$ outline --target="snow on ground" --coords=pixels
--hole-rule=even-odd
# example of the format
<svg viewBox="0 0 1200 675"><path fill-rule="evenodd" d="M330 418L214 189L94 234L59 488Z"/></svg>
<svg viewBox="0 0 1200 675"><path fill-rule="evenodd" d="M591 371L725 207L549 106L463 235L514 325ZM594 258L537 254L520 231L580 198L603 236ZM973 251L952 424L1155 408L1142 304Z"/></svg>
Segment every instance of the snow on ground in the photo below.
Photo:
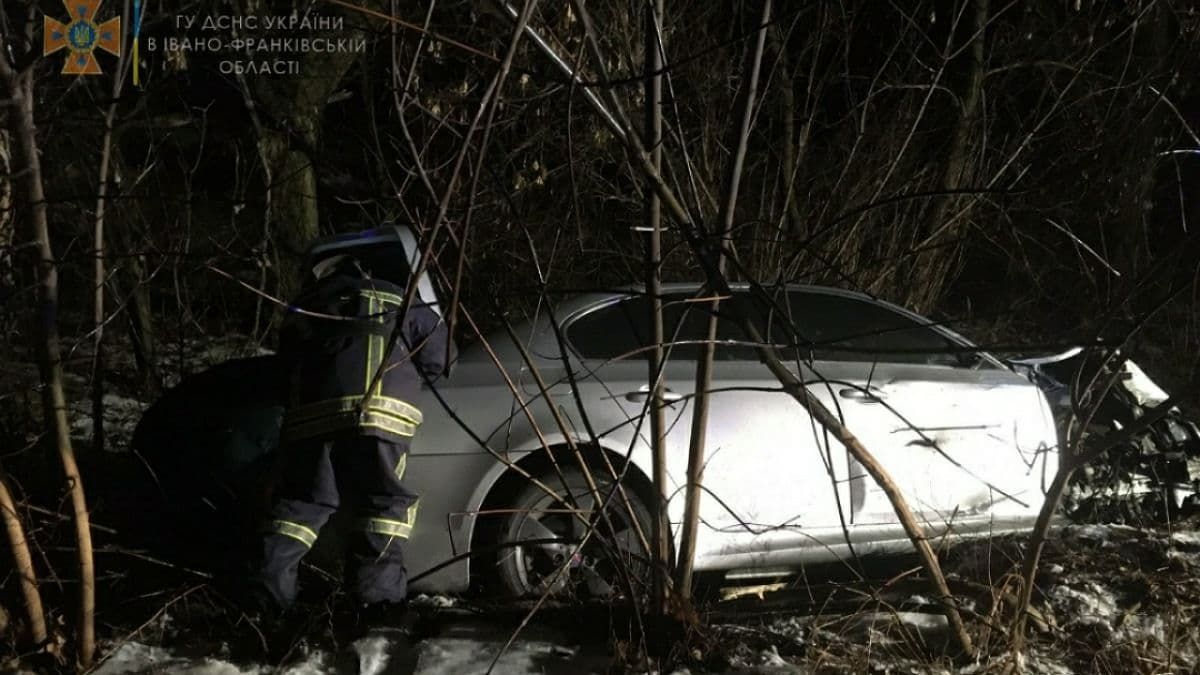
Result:
<svg viewBox="0 0 1200 675"><path fill-rule="evenodd" d="M1060 583L1049 590L1049 597L1057 615L1067 628L1076 625L1085 625L1111 627L1119 613L1118 602L1113 592L1096 581L1076 581L1074 585Z"/></svg>
<svg viewBox="0 0 1200 675"><path fill-rule="evenodd" d="M452 673L461 675L487 672L495 659L497 664L491 672L497 675L520 675L549 672L549 665L555 662L567 662L576 652L572 648L541 641L526 642L506 651L496 660L499 650L496 645L487 644L481 645L479 641L466 638L444 638L422 642L419 647L416 674Z"/></svg>
<svg viewBox="0 0 1200 675"><path fill-rule="evenodd" d="M605 673L611 660L608 654L572 645L562 636L545 629L531 629L529 635L517 640L507 649L503 649L508 635L482 625L454 627L445 634L410 645L402 634L385 632L363 637L337 653L317 648L302 654L300 659L281 669L256 663L238 665L231 662L227 648L215 655L185 656L160 648L136 642L122 644L94 671L94 675L149 675L168 672L186 675L266 675L271 672L286 675L439 675L475 675L490 672L495 675L572 674Z"/></svg>
<svg viewBox="0 0 1200 675"><path fill-rule="evenodd" d="M183 675L266 675L271 672L286 675L383 675L393 673L420 675L472 675L486 673L500 650L500 645L467 638L442 638L423 641L411 652L408 646L381 636L373 636L356 641L348 651L336 653L315 649L299 661L280 670L265 664L236 665L221 657L186 657L172 654L164 649L133 642L122 645L95 671L93 675L155 675L168 672ZM553 672L604 672L603 670L575 671L568 664L576 650L549 642L531 641L517 643L502 654L491 671L495 675L522 675ZM550 668L556 662L563 664L561 671Z"/></svg>
<svg viewBox="0 0 1200 675"><path fill-rule="evenodd" d="M107 450L123 452L127 450L137 424L149 403L107 392L103 395L104 413L104 428ZM72 438L78 442L91 442L94 426L91 400L74 402L69 406L71 410L70 418Z"/></svg>
<svg viewBox="0 0 1200 675"><path fill-rule="evenodd" d="M1042 646L1032 646L1021 660L1024 666L1023 671L1026 675L1074 675L1074 671L1061 662L1062 653L1053 653Z"/></svg>
<svg viewBox="0 0 1200 675"><path fill-rule="evenodd" d="M164 649L135 642L130 642L122 645L93 672L97 675L134 675L169 672L184 675L243 675L258 674L259 670L244 670L217 658L205 657L196 659L174 656Z"/></svg>
<svg viewBox="0 0 1200 675"><path fill-rule="evenodd" d="M1195 596L1187 591L1198 567L1194 560L1200 534L1188 530L1170 534L1121 526L1064 527L1053 562L1047 561L1037 604L1049 616L1050 632L1033 634L1019 665L1027 675L1070 675L1087 672L1125 672L1137 660L1166 659L1184 673L1197 663L1196 641L1168 604ZM581 646L557 624L532 624L501 654L510 633L491 617L460 608L461 599L421 595L412 604L440 617L435 634L411 645L402 637L385 633L366 637L336 652L316 648L302 654L281 670L258 663L235 663L226 648L207 655L177 653L136 641L119 646L97 671L97 675L147 675L167 672L188 675L325 675L364 674L473 675L491 670L499 675L604 673L613 665L602 626ZM935 675L999 673L1011 655L1001 649L976 664L957 667L936 656L947 635L946 620L938 613L894 610L818 616L785 613L759 622L714 625L731 673L805 673L815 662L841 663L853 672ZM1175 576L1162 578L1168 594L1152 595L1134 582L1158 571L1163 560L1174 566ZM928 598L906 592L904 605L924 605ZM914 636L932 650L927 657L910 639ZM693 667L695 675L711 672Z"/></svg>
<svg viewBox="0 0 1200 675"><path fill-rule="evenodd" d="M1176 548L1195 550L1200 548L1200 531L1178 531L1170 534L1170 541Z"/></svg>
<svg viewBox="0 0 1200 675"><path fill-rule="evenodd" d="M1102 524L1092 524L1070 525L1061 528L1061 536L1066 539L1074 538L1088 542L1097 542L1107 547L1115 540L1138 536L1145 533L1142 529L1125 524L1106 523Z"/></svg>
<svg viewBox="0 0 1200 675"><path fill-rule="evenodd" d="M456 599L445 595L429 595L422 593L409 599L410 605L414 607L426 607L440 609L446 609L454 607L458 604Z"/></svg>
<svg viewBox="0 0 1200 675"><path fill-rule="evenodd" d="M211 336L203 339L190 338L181 343L173 343L161 346L164 387L169 388L178 383L181 375L196 373L214 365L237 358L267 355L274 353L244 335Z"/></svg>
<svg viewBox="0 0 1200 675"><path fill-rule="evenodd" d="M164 390L178 384L182 375L194 374L214 365L236 358L271 354L272 352L256 344L245 336L231 335L204 339L190 339L181 344L162 345L162 369ZM106 449L115 452L127 452L135 428L145 410L154 402L154 398L141 392L119 392L114 382L110 382L103 397ZM74 395L69 397L70 418L72 438L77 442L91 443L94 425L90 395L90 374L86 371L65 373L68 386ZM114 353L108 367L117 373L119 369L127 369L133 373L134 363L120 361Z"/></svg>
<svg viewBox="0 0 1200 675"><path fill-rule="evenodd" d="M387 645L379 641L362 640L345 653L337 656L321 650L315 650L307 654L299 661L281 669L262 664L236 665L228 660L228 655L190 657L172 653L162 648L131 641L120 646L94 671L94 675L156 675L160 673L172 673L182 675L266 675L273 672L282 675L339 675L344 674L381 675L392 671L387 670L391 655Z"/></svg>

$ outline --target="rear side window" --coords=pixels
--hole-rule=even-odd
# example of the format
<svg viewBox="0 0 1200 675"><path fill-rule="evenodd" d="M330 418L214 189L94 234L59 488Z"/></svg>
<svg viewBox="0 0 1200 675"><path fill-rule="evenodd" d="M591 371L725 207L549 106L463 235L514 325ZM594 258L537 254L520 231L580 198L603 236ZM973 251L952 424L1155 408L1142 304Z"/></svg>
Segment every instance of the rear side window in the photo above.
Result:
<svg viewBox="0 0 1200 675"><path fill-rule="evenodd" d="M815 360L858 361L965 366L974 362L975 356L962 353L962 347L933 328L885 306L861 299L808 291L789 291L787 307L790 317L778 310L770 317L768 330L774 343L793 343L787 338L794 328L794 341L802 349L810 347Z"/></svg>
<svg viewBox="0 0 1200 675"><path fill-rule="evenodd" d="M759 361L752 340L744 333L736 315L739 311L754 322L765 342L783 347L785 359L793 355L789 347L795 345L817 360L943 365L965 367L977 364L979 357L928 325L877 303L833 294L794 290L773 295L770 304L743 291L721 302L718 317L717 343L714 359L729 361ZM645 347L650 346L649 299L637 295L590 312L569 325L566 332L573 346L583 358L609 360L624 356L628 358L649 358ZM671 360L695 360L706 337L710 304L693 300L693 295L673 294L664 297L664 330Z"/></svg>
<svg viewBox="0 0 1200 675"><path fill-rule="evenodd" d="M649 357L648 347L652 344L649 314L650 302L646 296L634 296L592 311L571 323L567 329L568 339L582 358L608 360L622 357L644 359ZM663 315L665 340L669 360L693 360L699 356L701 348L707 337L708 320L711 315L709 301L695 301L693 295L671 294L663 297ZM718 311L717 345L713 357L718 360L755 360L754 351L734 317L723 309ZM722 309L732 300L726 300L721 303Z"/></svg>

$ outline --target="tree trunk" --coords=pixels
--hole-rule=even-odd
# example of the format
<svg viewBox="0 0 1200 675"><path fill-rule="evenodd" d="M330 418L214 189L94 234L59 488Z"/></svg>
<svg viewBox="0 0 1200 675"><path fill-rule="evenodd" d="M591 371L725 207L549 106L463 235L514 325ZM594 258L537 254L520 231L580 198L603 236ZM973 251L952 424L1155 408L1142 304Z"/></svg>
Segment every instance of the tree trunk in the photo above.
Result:
<svg viewBox="0 0 1200 675"><path fill-rule="evenodd" d="M316 175L311 158L306 150L298 148L288 134L280 131L264 129L259 141L260 152L269 164L269 174L272 178L269 187L271 208L270 228L276 251L276 263L281 297L293 297L302 277L300 266L305 249L319 235L319 214ZM316 142L316 128L319 124L319 114L301 116L297 114L291 120L299 125L313 130L305 138L311 148Z"/></svg>
<svg viewBox="0 0 1200 675"><path fill-rule="evenodd" d="M786 232L798 241L804 237L804 224L794 190L798 174L795 92L795 83L790 66L782 27L777 24L768 29L772 50L776 55L777 85L779 92L779 114L782 125L781 156L781 164L783 200L783 218L788 224Z"/></svg>
<svg viewBox="0 0 1200 675"><path fill-rule="evenodd" d="M11 143L10 136L7 130L0 130L0 298L10 289L17 285L14 273L14 261L11 251L16 242L15 229L15 220L12 213L12 202L13 190L12 186Z"/></svg>
<svg viewBox="0 0 1200 675"><path fill-rule="evenodd" d="M3 520L12 552L14 569L18 577L29 623L29 636L32 644L40 646L47 641L47 631L44 613L28 543L16 506L8 487L6 475L0 469L0 516Z"/></svg>
<svg viewBox="0 0 1200 675"><path fill-rule="evenodd" d="M956 241L962 237L970 204L964 205L956 192L968 184L970 164L968 157L970 142L978 120L985 72L984 63L985 32L989 15L989 0L974 0L969 70L962 98L962 108L954 131L941 180L942 194L935 201L928 222L930 233L916 248L920 250L910 264L901 264L900 269L913 269L913 278L907 305L917 312L928 313L936 306L959 268L962 246Z"/></svg>
<svg viewBox="0 0 1200 675"><path fill-rule="evenodd" d="M113 128L117 110L117 100L120 89L121 74L117 74L114 86L113 97L105 116L105 131L103 136L98 177L98 193L93 238L95 248L93 264L93 357L92 380L93 451L103 452L105 444L104 421L104 398L105 368L104 355L106 263L105 220L113 139Z"/></svg>
<svg viewBox="0 0 1200 675"><path fill-rule="evenodd" d="M677 592L684 599L690 598L703 474L712 368L718 324L719 297L715 297L710 304L706 338L697 362L685 497L685 507L677 572ZM729 129L734 139L734 154L729 163L717 238L710 250L696 251L700 256L714 256L717 275L724 276L729 256L736 208L754 110L768 24L771 14L771 0L764 0L761 19L754 48L748 57L739 126ZM709 288L715 294L717 289Z"/></svg>
<svg viewBox="0 0 1200 675"><path fill-rule="evenodd" d="M125 256L115 271L116 294L127 299L127 326L141 383L148 394L157 394L162 388L162 376L158 361L158 343L151 301L146 259L130 230L132 223L126 222L117 227L107 227L107 235Z"/></svg>
<svg viewBox="0 0 1200 675"><path fill-rule="evenodd" d="M249 102L262 124L258 141L260 154L268 165L265 169L270 181L268 186L271 209L269 224L271 238L275 246L279 293L283 297L291 297L298 286L303 272L300 268L305 250L319 234L320 211L317 195L317 176L312 157L321 140L322 112L328 99L359 55L348 50L339 52L306 52L297 55L301 77L248 77L253 100ZM370 28L377 22L369 13L382 11L383 2L375 1L360 3L365 12L322 12L329 16L343 16L346 29L333 37L350 40L367 37L365 30L348 30L362 24ZM252 14L268 14L286 8L290 11L292 3L257 0L249 3L246 12Z"/></svg>
<svg viewBox="0 0 1200 675"><path fill-rule="evenodd" d="M654 615L661 615L665 608L667 574L671 564L669 518L666 506L667 488L665 422L662 373L664 333L661 290L661 244L662 224L661 203L655 191L645 191L646 281L649 300L652 347L648 354L648 373L650 389L650 421L654 494L652 529L653 594L651 599ZM644 69L646 74L645 133L651 148L651 163L661 170L662 154L662 77L659 72L663 65L665 48L660 39L664 9L662 0L646 4Z"/></svg>

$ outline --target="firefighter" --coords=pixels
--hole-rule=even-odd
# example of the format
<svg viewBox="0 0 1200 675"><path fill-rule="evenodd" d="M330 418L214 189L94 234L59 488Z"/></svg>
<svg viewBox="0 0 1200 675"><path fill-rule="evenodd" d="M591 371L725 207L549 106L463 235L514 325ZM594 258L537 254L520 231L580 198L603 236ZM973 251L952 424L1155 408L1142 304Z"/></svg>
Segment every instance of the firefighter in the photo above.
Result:
<svg viewBox="0 0 1200 675"><path fill-rule="evenodd" d="M280 475L270 519L261 541L254 596L263 613L276 616L291 606L297 594L297 572L301 560L315 543L323 525L339 509L349 509L354 520L346 551L346 580L367 614L401 608L408 590L401 543L408 538L416 521L419 499L404 483L409 445L423 418L413 403L423 380L431 381L444 373L454 354L445 323L435 311L416 299L403 311L405 289L373 276L362 259L340 254L319 263L281 326L280 353L289 362L291 395L281 431Z"/></svg>

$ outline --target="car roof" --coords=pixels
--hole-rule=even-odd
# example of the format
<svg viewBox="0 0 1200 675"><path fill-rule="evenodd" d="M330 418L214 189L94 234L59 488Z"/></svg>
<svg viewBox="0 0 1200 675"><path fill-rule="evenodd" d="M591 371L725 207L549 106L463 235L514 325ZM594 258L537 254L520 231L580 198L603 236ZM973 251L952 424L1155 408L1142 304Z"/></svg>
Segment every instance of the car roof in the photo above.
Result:
<svg viewBox="0 0 1200 675"><path fill-rule="evenodd" d="M569 295L553 302L553 319L564 327L585 314L621 299L646 294L645 285L635 284L607 290L590 291ZM905 308L860 292L835 287L804 284L785 284L780 287L768 287L768 290L802 291L851 298L884 306L924 325L929 325L964 346L975 346L970 340L948 328ZM551 315L542 303L537 309L534 316L513 326L517 335L530 336L529 345L535 353L552 353L557 340L551 328ZM697 282L667 282L661 286L663 294L693 293L704 288L704 284ZM493 336L488 336L497 351L507 351L502 346L510 342L504 331L499 331ZM750 291L751 284L744 282L729 283L733 291ZM474 345L463 353L469 359L474 358L485 359L486 355L468 355L473 349Z"/></svg>
<svg viewBox="0 0 1200 675"><path fill-rule="evenodd" d="M646 294L646 286L641 284L635 284L604 291L592 291L571 296L555 304L556 319L565 322L576 314L617 299ZM927 318L903 307L862 292L829 286L790 283L776 286L766 286L768 291L801 291L852 298L881 305L894 310L923 323L933 323ZM669 282L661 284L661 291L665 294L673 294L695 292L704 288L704 284L697 282ZM729 287L734 291L749 291L753 286L747 282L730 282Z"/></svg>

